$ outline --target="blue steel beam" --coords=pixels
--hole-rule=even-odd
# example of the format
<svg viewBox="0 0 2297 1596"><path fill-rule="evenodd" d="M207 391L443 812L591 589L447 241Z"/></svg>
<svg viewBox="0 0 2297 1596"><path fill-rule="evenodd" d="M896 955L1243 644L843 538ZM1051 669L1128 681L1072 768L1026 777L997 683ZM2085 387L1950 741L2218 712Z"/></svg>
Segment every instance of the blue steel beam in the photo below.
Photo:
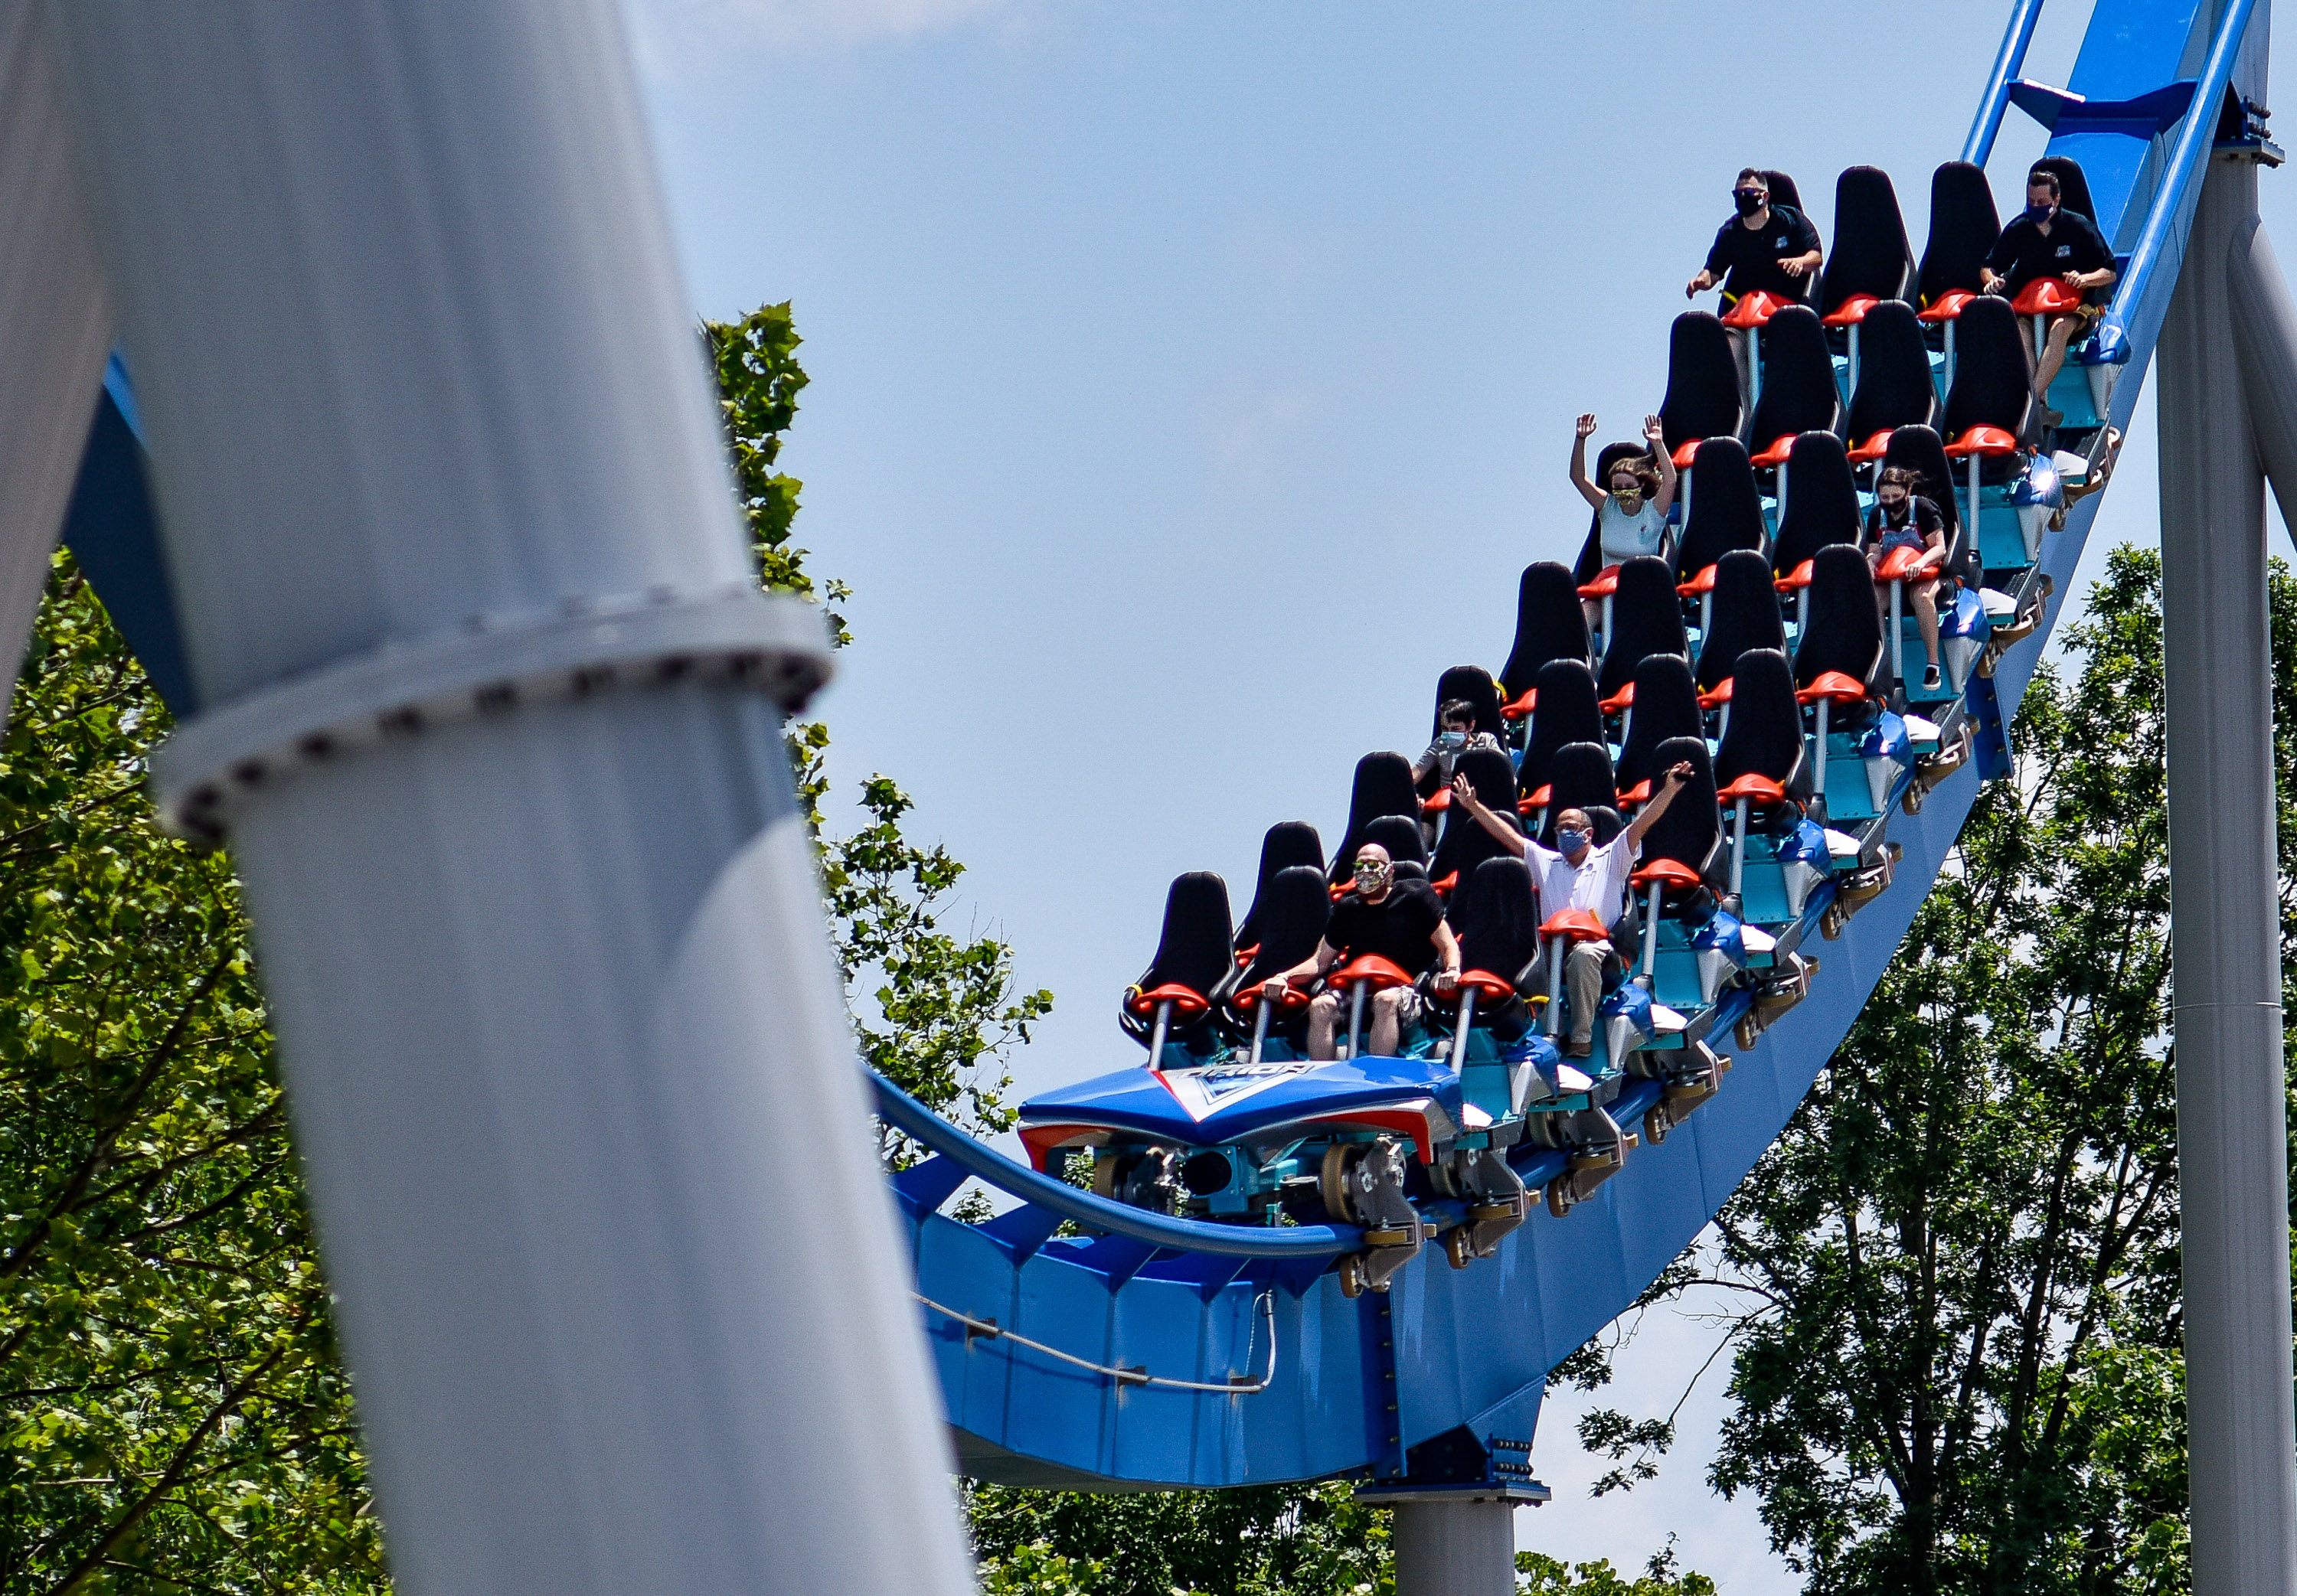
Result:
<svg viewBox="0 0 2297 1596"><path fill-rule="evenodd" d="M2009 94L2022 67L2023 61L2042 10L2043 0L2016 0L1977 113L1959 159L1982 167L1987 163L2009 101Z"/></svg>

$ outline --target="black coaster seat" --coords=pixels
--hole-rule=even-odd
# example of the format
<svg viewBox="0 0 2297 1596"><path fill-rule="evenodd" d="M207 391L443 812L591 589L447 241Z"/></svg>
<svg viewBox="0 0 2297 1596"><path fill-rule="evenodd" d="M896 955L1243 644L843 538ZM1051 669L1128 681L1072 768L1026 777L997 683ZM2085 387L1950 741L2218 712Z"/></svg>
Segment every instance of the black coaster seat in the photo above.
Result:
<svg viewBox="0 0 2297 1596"><path fill-rule="evenodd" d="M1592 662L1592 646L1572 572L1558 562L1538 562L1525 568L1519 579L1516 628L1511 650L1499 677L1501 695L1509 701L1503 716L1515 721L1528 714L1528 707L1516 708L1535 686L1538 670L1552 659L1571 659Z"/></svg>
<svg viewBox="0 0 2297 1596"><path fill-rule="evenodd" d="M1354 853L1365 839L1366 827L1374 820L1385 815L1403 815L1417 822L1420 805L1414 786L1412 761L1399 753L1382 752L1365 754L1359 761L1354 776L1349 817L1340 845L1330 860L1329 879L1335 885L1348 881Z"/></svg>
<svg viewBox="0 0 2297 1596"><path fill-rule="evenodd" d="M1703 632L1694 682L1700 693L1711 692L1731 679L1736 661L1749 648L1768 648L1784 651L1785 637L1771 564L1762 555L1746 550L1725 555L1717 564L1707 626Z"/></svg>
<svg viewBox="0 0 2297 1596"><path fill-rule="evenodd" d="M1470 871L1485 860L1506 853L1506 847L1470 814L1464 805L1454 803L1445 812L1443 832L1428 867L1431 881L1442 893L1453 890L1462 873ZM1511 826L1518 825L1519 788L1515 766L1504 753L1484 749L1469 751L1458 761L1458 773L1468 780L1480 802Z"/></svg>
<svg viewBox="0 0 2297 1596"><path fill-rule="evenodd" d="M1549 781L1549 768L1558 749L1573 742L1606 740L1594 676L1582 661L1552 660L1541 669L1536 686L1537 701L1519 773L1521 786L1533 791Z"/></svg>
<svg viewBox="0 0 2297 1596"><path fill-rule="evenodd" d="M1166 1009L1166 1040L1202 1057L1215 1052L1220 1045L1213 1014L1229 995L1239 973L1234 957L1230 904L1224 879L1212 872L1190 872L1175 878L1169 888L1158 946L1150 965L1126 991L1120 1004L1119 1023L1126 1033L1145 1045L1151 1045L1159 1009Z"/></svg>
<svg viewBox="0 0 2297 1596"><path fill-rule="evenodd" d="M1648 799L1651 781L1663 767L1657 762L1657 751L1663 743L1675 737L1704 737L1704 723L1692 670L1687 661L1670 654L1647 656L1639 665L1634 683L1634 697L1628 710L1625 738L1614 774L1624 803L1637 804Z"/></svg>
<svg viewBox="0 0 2297 1596"><path fill-rule="evenodd" d="M1258 863L1253 902L1235 932L1234 947L1239 955L1261 941L1263 915L1274 878L1284 869L1304 866L1314 868L1321 879L1324 863L1320 836L1313 824L1297 820L1276 823L1264 834Z"/></svg>
<svg viewBox="0 0 2297 1596"><path fill-rule="evenodd" d="M1626 562L1619 568L1618 589L1610 601L1611 634L1605 638L1605 652L1596 682L1600 699L1610 700L1632 681L1634 670L1649 654L1671 653L1687 658L1689 651L1675 582L1666 561L1655 556L1642 556Z"/></svg>

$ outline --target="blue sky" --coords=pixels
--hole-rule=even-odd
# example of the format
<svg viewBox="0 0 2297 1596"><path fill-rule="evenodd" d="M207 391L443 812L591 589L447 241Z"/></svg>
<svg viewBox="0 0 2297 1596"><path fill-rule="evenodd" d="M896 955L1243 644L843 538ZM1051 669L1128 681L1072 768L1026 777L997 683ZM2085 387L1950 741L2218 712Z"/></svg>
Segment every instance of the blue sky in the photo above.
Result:
<svg viewBox="0 0 2297 1596"><path fill-rule="evenodd" d="M1112 1008L1154 948L1165 884L1179 871L1215 868L1246 894L1264 827L1305 817L1334 840L1358 755L1423 745L1439 670L1504 657L1520 566L1576 553L1587 513L1564 480L1572 415L1596 410L1605 439L1629 436L1662 391L1666 331L1745 162L1791 171L1829 239L1833 174L1854 162L1891 170L1919 251L1931 168L1957 153L2008 9L2004 3L1832 4L1782 27L1736 8L1679 5L1049 4L1040 0L634 0L633 28L694 305L712 317L791 298L813 381L783 459L807 483L798 531L818 572L852 583L854 641L825 701L841 783L884 770L917 797L914 827L969 864L960 921L999 929L1058 1008L1015 1068L1024 1093L1135 1061ZM1636 1567L1667 1533L1730 1594L1794 1591L1747 1502L1717 1504L1700 1482L1722 1406L1723 1362L1684 1407L1685 1444L1658 1484L1592 1505L1564 1402L1543 1423L1539 1463L1560 1500L1519 1526L1523 1545ZM1658 1315L1635 1341L1616 1402L1664 1413L1714 1337L1696 1319ZM2142 416L2090 547L2155 536L2151 412ZM2047 12L2027 74L2062 83L2089 6ZM2042 134L2013 112L1991 167L2006 210ZM2286 178L2267 177L2266 217L2286 259L2297 259Z"/></svg>

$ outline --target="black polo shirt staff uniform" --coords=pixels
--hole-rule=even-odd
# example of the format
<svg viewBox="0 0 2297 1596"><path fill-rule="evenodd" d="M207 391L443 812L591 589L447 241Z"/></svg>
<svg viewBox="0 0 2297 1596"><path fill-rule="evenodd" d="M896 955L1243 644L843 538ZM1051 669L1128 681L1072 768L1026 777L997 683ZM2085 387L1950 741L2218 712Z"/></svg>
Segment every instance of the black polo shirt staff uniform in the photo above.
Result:
<svg viewBox="0 0 2297 1596"><path fill-rule="evenodd" d="M2048 235L2021 212L2005 226L1985 261L1987 267L2008 280L2007 292L2013 297L2038 277L2057 277L2069 271L2089 273L2112 266L2112 257L2095 224L2088 218L2060 207L2053 215Z"/></svg>
<svg viewBox="0 0 2297 1596"><path fill-rule="evenodd" d="M1705 270L1721 281L1725 300L1734 300L1749 292L1766 291L1798 302L1806 297L1812 274L1797 280L1780 268L1779 261L1801 256L1821 248L1816 228L1795 208L1774 202L1766 226L1750 231L1736 215L1719 228L1705 262Z"/></svg>

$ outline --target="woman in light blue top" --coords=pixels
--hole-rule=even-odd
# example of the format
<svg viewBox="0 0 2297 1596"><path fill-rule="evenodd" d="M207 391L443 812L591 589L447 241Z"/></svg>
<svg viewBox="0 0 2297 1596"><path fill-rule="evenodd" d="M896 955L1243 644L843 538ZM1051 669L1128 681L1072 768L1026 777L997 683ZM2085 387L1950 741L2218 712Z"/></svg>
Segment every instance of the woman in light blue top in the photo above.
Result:
<svg viewBox="0 0 2297 1596"><path fill-rule="evenodd" d="M1613 462L1602 489L1590 481L1586 469L1586 443L1598 424L1593 413L1578 417L1570 467L1572 483L1597 512L1601 555L1605 566L1619 564L1629 558L1659 553L1664 544L1667 515L1676 487L1676 472L1664 445L1662 425L1658 415L1647 416L1643 433L1652 450L1648 457L1629 457Z"/></svg>
<svg viewBox="0 0 2297 1596"><path fill-rule="evenodd" d="M1601 564L1608 569L1636 556L1661 554L1667 547L1667 516L1676 488L1676 471L1666 448L1660 419L1655 415L1647 416L1643 433L1651 451L1648 456L1621 457L1609 466L1605 486L1599 489L1588 477L1585 457L1587 441L1596 428L1597 417L1592 412L1578 416L1570 465L1572 484L1595 510ZM1590 628L1597 626L1595 605L1588 605Z"/></svg>

